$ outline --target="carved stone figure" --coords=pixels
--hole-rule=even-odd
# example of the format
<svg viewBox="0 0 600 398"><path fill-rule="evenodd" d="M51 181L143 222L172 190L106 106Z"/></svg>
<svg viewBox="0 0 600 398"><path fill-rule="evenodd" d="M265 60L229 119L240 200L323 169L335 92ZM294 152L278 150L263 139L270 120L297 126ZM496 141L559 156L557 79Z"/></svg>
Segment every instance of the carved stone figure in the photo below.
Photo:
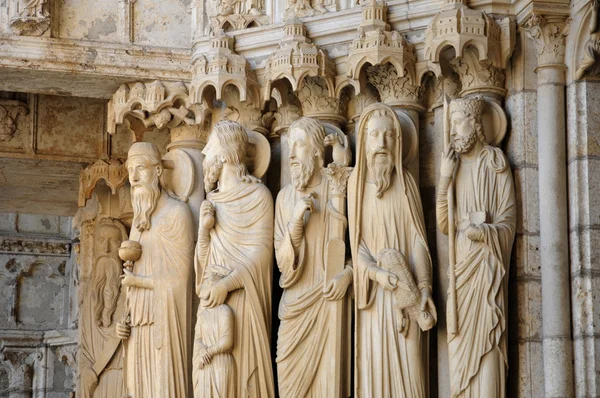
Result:
<svg viewBox="0 0 600 398"><path fill-rule="evenodd" d="M200 208L200 221L196 251L196 293L202 298L198 311L200 320L204 310L225 304L233 310L234 335L232 352L236 368L236 382L233 389L235 397L274 397L274 386L270 352L271 298L273 242L273 201L269 190L258 178L250 174L246 165L246 149L249 144L248 134L239 123L223 120L215 125L204 150L205 158L203 164L207 197ZM231 273L204 291L201 287L204 273L214 264L226 268ZM195 355L194 360L194 371L203 364L202 355ZM255 154L256 160L270 153ZM196 348L195 353L203 352Z"/></svg>
<svg viewBox="0 0 600 398"><path fill-rule="evenodd" d="M126 358L125 369L126 393L138 397L188 397L190 348L192 327L191 316L194 234L193 218L189 207L184 203L170 197L162 187L161 179L164 171L158 149L153 143L137 142L132 145L128 153L127 166L131 188L131 197L134 213L130 240L123 243L121 251L135 250L134 242L138 242L141 247L141 256L134 263L131 271L125 268L122 283L127 292L128 320L117 323L117 334L125 340Z"/></svg>
<svg viewBox="0 0 600 398"><path fill-rule="evenodd" d="M599 53L600 55L600 33L598 30L598 10L600 6L600 2L597 0L591 0L591 11L592 11L589 28L590 35L585 45L585 51L583 59L581 60L581 64L576 73L576 79L582 79L586 73L591 72L594 74L600 73L600 67L596 66L596 60Z"/></svg>
<svg viewBox="0 0 600 398"><path fill-rule="evenodd" d="M44 10L44 6L48 0L20 0L19 3L20 8L19 9L19 16L23 18L46 18L49 14Z"/></svg>
<svg viewBox="0 0 600 398"><path fill-rule="evenodd" d="M79 364L80 370L79 395L84 398L101 397L121 397L124 391L123 386L123 357L121 339L115 334L115 324L123 315L125 308L125 296L121 288L120 277L122 273L122 265L118 253L121 242L127 240L127 233L124 226L119 221L108 218L104 218L99 221L93 233L93 263L91 269L91 274L84 287L82 305L79 324L80 332Z"/></svg>
<svg viewBox="0 0 600 398"><path fill-rule="evenodd" d="M224 303L213 307L207 306L206 300L202 300L195 330L194 347L194 355L195 367L193 373L194 397L235 397L235 387L236 383L234 358L231 352L233 347L235 326L233 310ZM226 268L214 265L209 267L205 270L203 280L200 289L200 297L210 290L214 284L219 282L231 272Z"/></svg>
<svg viewBox="0 0 600 398"><path fill-rule="evenodd" d="M447 312L450 377L452 397L504 397L507 365L506 344L506 300L509 264L516 225L516 209L514 184L508 161L501 150L490 145L486 139L482 117L486 102L481 96L453 100L449 107L449 134L441 165L441 175L437 197L437 220L442 233L449 234L450 250L449 284Z"/></svg>
<svg viewBox="0 0 600 398"><path fill-rule="evenodd" d="M337 199L344 203L346 183L350 168L344 167L347 172L340 184L340 192L336 192L336 183L330 181L324 170L325 146L332 146L334 161L329 170L347 165L349 159L340 137L334 134L326 135L325 127L318 120L310 118L300 118L289 127L289 160L291 172L291 182L280 191L277 198L275 217L275 248L277 264L281 272L280 285L284 290L279 309L280 324L277 346L277 364L279 393L281 397L313 397L342 396L337 390L350 378L347 374L349 359L346 350L350 335L348 318L344 312L347 308L346 292L352 281L352 268L345 265L345 228L336 229L336 221L345 222L344 206L340 209L335 207ZM341 242L341 250L337 249L336 242ZM337 353L332 350L337 346L341 347Z"/></svg>
<svg viewBox="0 0 600 398"><path fill-rule="evenodd" d="M359 121L357 132L356 164L348 185L349 224L354 273L356 308L356 354L355 397L427 397L427 380L427 336L419 326L419 320L412 317L397 298L412 294L410 279L418 288L419 311L427 318L432 317L429 327L433 326L437 317L432 297L432 265L426 237L423 213L418 187L412 176L402 165L402 146L400 121L393 109L379 102L365 108ZM401 258L406 259L411 276L401 271ZM390 249L396 254L390 256Z"/></svg>

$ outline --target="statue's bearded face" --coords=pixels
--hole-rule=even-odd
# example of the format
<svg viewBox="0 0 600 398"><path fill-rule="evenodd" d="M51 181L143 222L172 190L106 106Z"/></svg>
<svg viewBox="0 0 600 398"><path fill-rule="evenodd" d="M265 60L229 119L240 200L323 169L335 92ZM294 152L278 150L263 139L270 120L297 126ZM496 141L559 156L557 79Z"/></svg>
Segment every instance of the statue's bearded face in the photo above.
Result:
<svg viewBox="0 0 600 398"><path fill-rule="evenodd" d="M305 189L310 179L314 174L316 166L317 149L312 145L307 133L307 132L299 128L294 128L290 131L289 140L289 149L290 147L289 160L292 183L297 190L301 191Z"/></svg>
<svg viewBox="0 0 600 398"><path fill-rule="evenodd" d="M477 122L473 116L467 115L464 112L458 111L452 114L451 121L451 139L452 145L455 151L460 154L469 152L474 146L477 139Z"/></svg>
<svg viewBox="0 0 600 398"><path fill-rule="evenodd" d="M217 183L220 177L223 166L223 162L222 149L217 135L213 133L210 136L206 146L203 151L205 157L203 163L204 180L205 190L208 193L215 189Z"/></svg>
<svg viewBox="0 0 600 398"><path fill-rule="evenodd" d="M391 181L391 177L394 166L394 154L396 135L392 118L385 116L374 116L370 118L367 124L366 138L365 139L366 149L367 167L377 188L377 197L381 197L385 191L389 188Z"/></svg>
<svg viewBox="0 0 600 398"><path fill-rule="evenodd" d="M118 256L118 250L122 241L123 237L119 228L113 225L105 224L98 227L94 233L94 264L92 272L91 288L94 293L94 318L98 326L108 327L112 324L113 320L112 318L117 305L121 283L119 279L122 269L121 262Z"/></svg>
<svg viewBox="0 0 600 398"><path fill-rule="evenodd" d="M162 172L162 168L160 164L160 159L154 159L149 156L138 155L128 159L127 164L131 189L131 193L132 205L134 212L133 226L139 230L142 231L150 228L150 218L157 205L160 194L160 190L159 177Z"/></svg>

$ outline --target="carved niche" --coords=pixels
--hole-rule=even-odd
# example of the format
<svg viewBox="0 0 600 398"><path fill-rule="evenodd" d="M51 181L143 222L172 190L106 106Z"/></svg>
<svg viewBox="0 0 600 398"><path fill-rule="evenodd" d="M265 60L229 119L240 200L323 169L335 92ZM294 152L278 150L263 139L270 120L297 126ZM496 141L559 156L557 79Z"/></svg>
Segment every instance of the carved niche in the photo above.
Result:
<svg viewBox="0 0 600 398"><path fill-rule="evenodd" d="M206 12L210 22L210 30L216 32L222 29L227 31L262 26L268 24L270 20L269 16L265 15L265 7L264 0L208 0L206 3Z"/></svg>

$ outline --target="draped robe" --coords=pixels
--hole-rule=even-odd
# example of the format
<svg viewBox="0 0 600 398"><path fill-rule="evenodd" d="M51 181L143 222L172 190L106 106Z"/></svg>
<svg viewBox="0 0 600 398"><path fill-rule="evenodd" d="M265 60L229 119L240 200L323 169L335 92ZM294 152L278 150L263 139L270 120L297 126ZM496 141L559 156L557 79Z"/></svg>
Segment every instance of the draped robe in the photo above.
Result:
<svg viewBox="0 0 600 398"><path fill-rule="evenodd" d="M427 396L428 351L426 334L421 331L416 320L410 319L406 337L398 331L401 320L398 312L394 307L394 294L369 278L368 268L377 262L378 253L383 249L395 249L405 257L417 282L431 284L431 264L425 236L424 219L418 189L412 176L402 168L402 179L395 172L390 186L380 198L376 198L376 184L364 182L361 197L350 196L349 209L360 209L360 215L350 213L350 226L353 243L353 257L355 274L356 314L356 396L365 398L376 397L391 397L418 398ZM415 250L427 251L426 264L418 264L414 255Z"/></svg>
<svg viewBox="0 0 600 398"><path fill-rule="evenodd" d="M279 393L282 398L295 397L323 397L327 395L328 377L327 361L339 360L343 358L322 358L331 337L327 335L330 310L329 302L323 297L325 270L325 250L329 236L327 202L329 197L327 180L323 179L319 185L301 192L296 189L290 184L283 188L277 197L275 224L275 248L277 263L281 273L280 285L284 290L279 308L280 325L277 346L277 360ZM297 250L293 247L289 224L292 220L295 203L310 192L315 192L314 208L304 226L300 245Z"/></svg>
<svg viewBox="0 0 600 398"><path fill-rule="evenodd" d="M194 234L192 213L187 205L170 197L163 190L156 208L151 217L151 228L144 231L139 239L142 249L141 258L134 263L133 274L141 276L151 276L154 284L153 289L129 287L129 305L131 321L131 333L126 342L126 372L128 392L136 398L187 398L190 378L191 344L191 335L192 329L191 316ZM131 239L136 239L140 232L132 228Z"/></svg>
<svg viewBox="0 0 600 398"><path fill-rule="evenodd" d="M504 397L505 393L505 378L508 365L506 353L506 306L507 284L510 256L515 235L516 215L514 184L508 162L500 149L486 145L473 163L460 163L456 177L456 264L455 268L457 297L458 333L448 343L450 365L452 397L476 398L486 396ZM486 212L486 223L481 225L484 231L483 242L472 242L466 235L466 229L469 225L470 212ZM443 194L438 201L438 220L441 230L447 233L447 200Z"/></svg>
<svg viewBox="0 0 600 398"><path fill-rule="evenodd" d="M90 388L82 382L80 388L82 398L106 398L119 397L123 396L122 349L121 340L116 335L115 322L120 320L124 311L124 296L122 287L118 297L116 309L112 318L113 322L107 327L97 325L95 315L95 293L89 290L99 287L92 285L91 279L86 282L86 292L83 297L83 302L80 314L79 328L86 331L80 335L80 362L93 368L99 380L97 386L92 395Z"/></svg>
<svg viewBox="0 0 600 398"><path fill-rule="evenodd" d="M225 303L231 308L234 314L234 328L233 357L235 362L237 383L235 397L274 397L274 387L270 347L272 266L273 246L273 200L270 192L262 183L245 183L241 182L225 192L216 191L209 194L208 199L215 208L215 226L210 231L210 240L206 252L198 245L197 255L196 286L200 286L204 269L209 265L218 265L233 271L230 275L241 288L230 292Z"/></svg>

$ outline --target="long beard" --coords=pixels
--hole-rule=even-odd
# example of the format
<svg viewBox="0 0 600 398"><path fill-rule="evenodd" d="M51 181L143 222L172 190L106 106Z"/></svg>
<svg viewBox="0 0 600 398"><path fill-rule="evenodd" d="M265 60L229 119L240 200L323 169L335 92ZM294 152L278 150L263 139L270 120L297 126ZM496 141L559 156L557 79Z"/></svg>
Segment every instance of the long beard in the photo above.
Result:
<svg viewBox="0 0 600 398"><path fill-rule="evenodd" d="M157 205L161 192L159 182L158 175L155 175L154 180L150 185L144 185L132 186L131 191L131 198L134 215L133 223L134 227L140 231L148 230L151 226L151 216Z"/></svg>
<svg viewBox="0 0 600 398"><path fill-rule="evenodd" d="M456 136L453 141L453 148L457 153L462 154L467 152L472 149L474 145L477 138L477 134L472 132L467 139L460 137Z"/></svg>
<svg viewBox="0 0 600 398"><path fill-rule="evenodd" d="M367 166L371 173L377 189L376 195L379 199L389 187L391 183L391 177L394 165L393 162L393 158L390 152L384 148L378 148L372 151L367 151Z"/></svg>
<svg viewBox="0 0 600 398"><path fill-rule="evenodd" d="M121 264L119 260L111 256L104 256L97 259L94 270L95 274L92 283L92 287L94 290L94 310L96 325L106 327L112 325L112 318L117 306L120 289L121 284L119 278L121 274Z"/></svg>
<svg viewBox="0 0 600 398"><path fill-rule="evenodd" d="M205 192L208 193L214 190L219 177L221 171L223 167L223 163L216 156L211 158L207 158L203 161L204 183L205 188Z"/></svg>
<svg viewBox="0 0 600 398"><path fill-rule="evenodd" d="M305 189L315 169L315 161L309 161L295 160L299 163L296 165L290 165L290 170L292 183L296 190L301 191Z"/></svg>

